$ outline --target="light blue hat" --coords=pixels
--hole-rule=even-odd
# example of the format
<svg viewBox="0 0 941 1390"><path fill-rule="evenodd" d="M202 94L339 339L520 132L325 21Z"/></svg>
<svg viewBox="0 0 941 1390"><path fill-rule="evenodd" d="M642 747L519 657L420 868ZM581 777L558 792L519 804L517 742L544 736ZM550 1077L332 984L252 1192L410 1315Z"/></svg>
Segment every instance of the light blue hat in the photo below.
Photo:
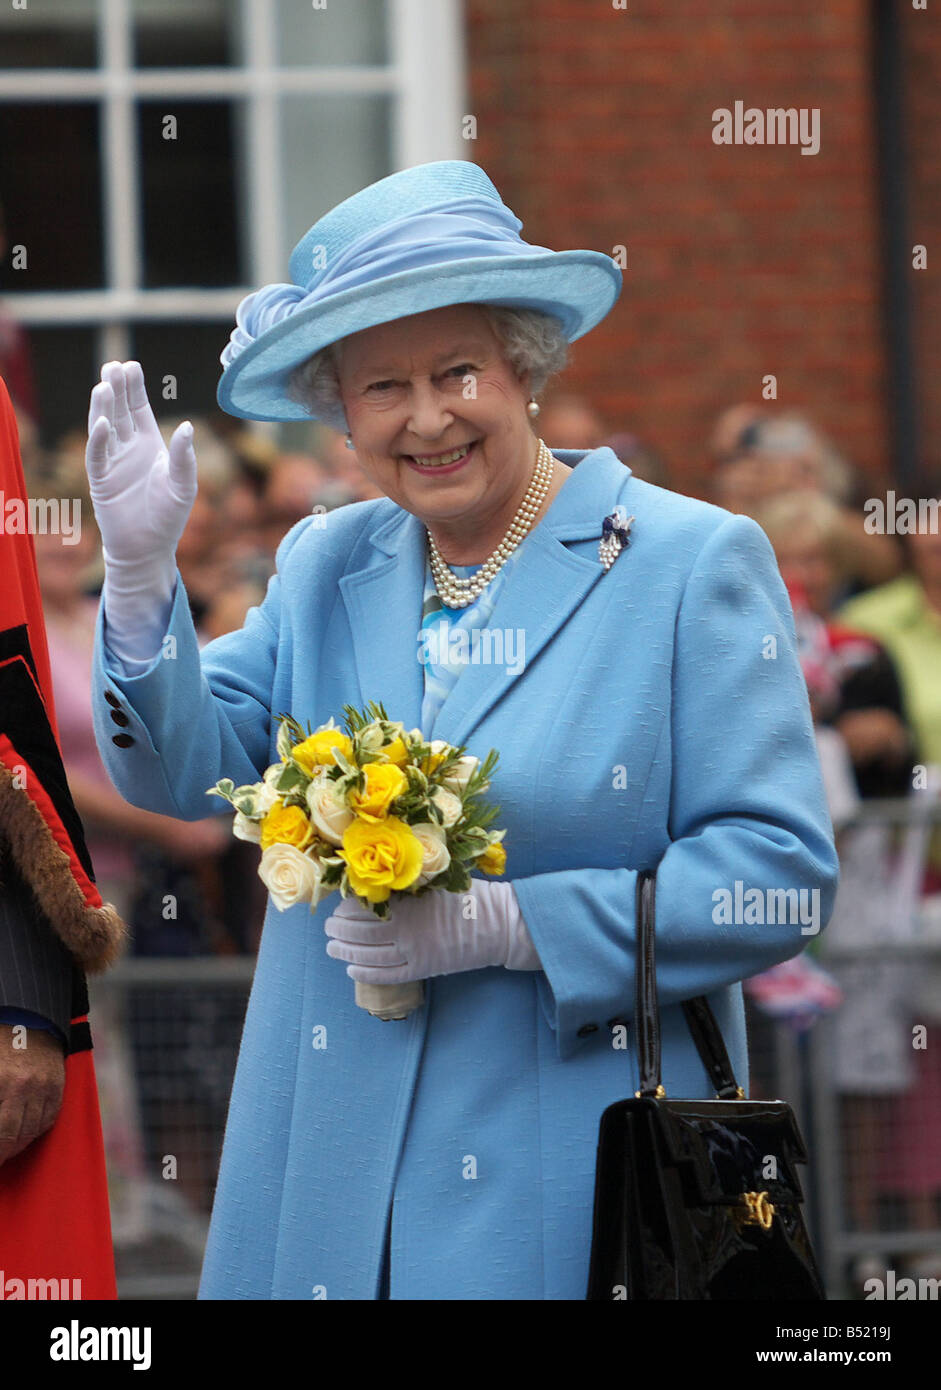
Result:
<svg viewBox="0 0 941 1390"><path fill-rule="evenodd" d="M507 208L487 174L476 164L459 160L427 163L390 175L347 198L319 219L296 246L288 263L293 284L271 284L246 297L237 308L236 327L220 359L224 368L216 396L221 407L233 416L268 421L311 419L310 413L286 394L290 374L318 350L348 334L405 316L448 305L473 302L531 308L557 316L570 342L584 335L610 311L622 290L622 274L610 257L591 250L556 251L526 243L518 236L523 223Z"/></svg>

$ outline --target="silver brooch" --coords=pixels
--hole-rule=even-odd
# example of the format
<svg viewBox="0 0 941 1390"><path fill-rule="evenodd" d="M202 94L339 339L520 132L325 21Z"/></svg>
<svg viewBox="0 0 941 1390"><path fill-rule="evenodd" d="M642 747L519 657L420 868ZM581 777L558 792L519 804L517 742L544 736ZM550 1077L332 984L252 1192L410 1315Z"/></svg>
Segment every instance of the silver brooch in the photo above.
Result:
<svg viewBox="0 0 941 1390"><path fill-rule="evenodd" d="M617 505L611 515L604 517L603 524L602 538L599 544L599 559L607 573L621 551L629 545L629 533L631 524L635 520L634 516L626 517L623 507Z"/></svg>

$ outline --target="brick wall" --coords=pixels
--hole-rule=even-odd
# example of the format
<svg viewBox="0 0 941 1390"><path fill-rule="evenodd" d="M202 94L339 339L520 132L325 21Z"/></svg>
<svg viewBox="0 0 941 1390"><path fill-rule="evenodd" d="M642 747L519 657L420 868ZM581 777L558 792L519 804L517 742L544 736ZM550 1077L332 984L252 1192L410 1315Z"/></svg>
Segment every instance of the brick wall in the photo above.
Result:
<svg viewBox="0 0 941 1390"><path fill-rule="evenodd" d="M908 220L912 244L925 244L928 254L927 269L911 272L912 337L918 390L920 449L921 461L935 469L941 469L941 275L941 64L941 23L936 8L929 3L928 11L914 11L907 5L902 6L906 81L905 86L909 196Z"/></svg>
<svg viewBox="0 0 941 1390"><path fill-rule="evenodd" d="M628 247L624 293L608 319L575 345L565 387L586 392L615 428L635 430L661 450L679 487L701 490L706 474L704 444L717 411L739 400L760 400L762 375L777 375L779 404L807 409L857 465L879 476L889 468L882 294L868 4L863 0L720 0L629 0L626 12L606 0L467 0L470 108L479 123L467 156L483 166L524 223L525 239L559 249ZM938 225L939 27L933 15L917 14L905 19L917 128L913 169L924 186L917 205L921 241ZM820 107L821 152L804 156L797 145L714 145L712 112L740 99L749 107ZM938 437L937 313L925 271L917 331L927 424Z"/></svg>

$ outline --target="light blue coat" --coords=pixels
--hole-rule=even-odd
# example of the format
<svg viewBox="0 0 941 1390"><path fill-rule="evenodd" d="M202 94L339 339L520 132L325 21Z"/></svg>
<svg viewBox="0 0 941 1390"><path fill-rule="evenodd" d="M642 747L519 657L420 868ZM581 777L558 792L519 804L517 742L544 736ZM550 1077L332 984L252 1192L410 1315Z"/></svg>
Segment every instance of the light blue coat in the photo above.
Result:
<svg viewBox="0 0 941 1390"><path fill-rule="evenodd" d="M345 965L326 956L323 924L338 899L281 913L269 905L239 1058L201 1287L203 1299L375 1299L390 1203L392 1299L583 1299L586 1290L598 1121L605 1106L637 1088L633 1032L608 1026L633 1011L635 870L658 865L657 925L664 1086L671 1097L712 1094L678 1005L685 997L709 993L740 1082L748 1086L741 980L799 952L810 938L798 924L725 923L715 902L718 890L818 890L820 922L830 916L838 871L788 600L764 533L750 520L635 479L609 449L555 452L574 470L527 541L491 619L491 627L523 631L525 664L467 665L427 735L501 754L490 795L500 803L511 879L544 970L524 973L494 968L436 978L427 984L427 1004L406 1022L382 1023L356 1007ZM374 699L408 727L419 726L424 672L417 655L426 532L418 519L383 497L304 519L286 535L264 603L250 610L243 628L199 649L179 579L163 657L132 679L108 653L100 613L94 678L97 738L115 787L137 806L192 820L224 805L204 793L221 776L253 782L276 757L274 716L286 711L314 727ZM629 546L605 574L597 556L602 519L619 501L634 518ZM117 729L106 690L130 721Z"/></svg>

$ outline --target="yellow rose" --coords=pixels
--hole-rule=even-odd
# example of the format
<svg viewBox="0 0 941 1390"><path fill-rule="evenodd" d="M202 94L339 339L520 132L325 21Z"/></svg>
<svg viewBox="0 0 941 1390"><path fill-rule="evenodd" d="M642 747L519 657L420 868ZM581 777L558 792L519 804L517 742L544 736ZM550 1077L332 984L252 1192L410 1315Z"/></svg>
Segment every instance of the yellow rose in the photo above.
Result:
<svg viewBox="0 0 941 1390"><path fill-rule="evenodd" d="M352 890L372 903L387 901L391 891L409 887L420 874L423 862L423 848L409 826L397 817L390 816L377 822L356 819L345 831L339 856L345 860Z"/></svg>
<svg viewBox="0 0 941 1390"><path fill-rule="evenodd" d="M477 860L475 867L490 875L500 875L504 873L506 865L506 853L501 843L496 842L491 844Z"/></svg>
<svg viewBox="0 0 941 1390"><path fill-rule="evenodd" d="M452 746L444 740L437 739L430 741L429 747L431 751L418 765L425 774L430 776L445 759L452 750Z"/></svg>
<svg viewBox="0 0 941 1390"><path fill-rule="evenodd" d="M408 752L402 738L395 738L393 742L387 745L380 750L383 755L393 764L401 768L408 760Z"/></svg>
<svg viewBox="0 0 941 1390"><path fill-rule="evenodd" d="M331 728L316 732L292 749L292 757L307 771L312 773L315 767L337 765L333 749L338 748L347 758L352 760L352 745L350 739L339 729Z"/></svg>
<svg viewBox="0 0 941 1390"><path fill-rule="evenodd" d="M348 796L348 802L351 809L364 820L374 822L387 817L390 804L408 788L407 780L401 769L390 763L369 763L364 768L365 785L362 792L351 790Z"/></svg>
<svg viewBox="0 0 941 1390"><path fill-rule="evenodd" d="M297 806L285 806L282 798L278 798L261 822L261 830L260 843L263 850L276 843L290 844L303 851L314 839L314 831L303 809Z"/></svg>

